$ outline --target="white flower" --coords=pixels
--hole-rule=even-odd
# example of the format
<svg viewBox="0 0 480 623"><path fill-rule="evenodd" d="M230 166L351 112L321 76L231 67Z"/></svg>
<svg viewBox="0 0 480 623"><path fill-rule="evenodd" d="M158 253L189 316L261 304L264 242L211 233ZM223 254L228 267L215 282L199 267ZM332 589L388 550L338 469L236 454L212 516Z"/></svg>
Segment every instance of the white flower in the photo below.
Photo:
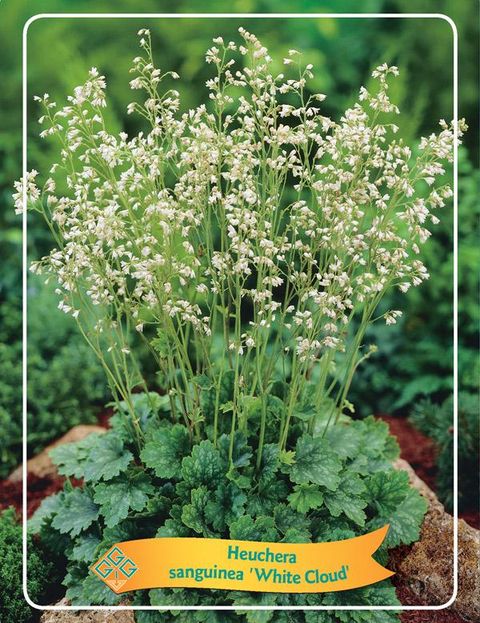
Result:
<svg viewBox="0 0 480 623"><path fill-rule="evenodd" d="M391 310L384 315L386 325L390 325L395 324L397 320L402 314L402 312L398 310Z"/></svg>
<svg viewBox="0 0 480 623"><path fill-rule="evenodd" d="M169 87L176 72L161 72L154 64L149 30L139 29L141 54L133 59L131 88L139 91L137 101L128 104L127 114L137 113L146 126L135 136L111 133L102 109L107 105L105 78L93 67L83 84L75 88L65 107L57 109L47 94L36 99L42 110L41 136L59 138L63 147L43 186L38 187L36 170L15 185L15 211L22 211L25 194L28 207L46 214L60 242L49 254L33 263L30 270L55 280L61 309L93 332L93 340L110 338L109 349L131 354L123 330L133 326L137 332L168 337L168 365L175 388L165 387L188 419L199 408L192 396L192 374L205 374L215 382L219 369L211 364L215 353L224 353L223 364L236 370L240 394L256 396L294 368L299 387L308 387L329 361L333 395L343 396L344 362L356 361L354 324L366 328L363 310L371 317L383 295L393 286L404 292L428 279L428 271L420 260L422 247L452 191L440 180L453 156L456 129L460 138L466 127L441 122L439 133L422 138L417 150L394 138L397 127L376 112L400 113L389 97L389 83L399 70L382 63L372 72L376 83L360 89L358 100L335 121L321 113L322 93L302 98L302 91L311 92L312 65L308 63L292 77L271 73L269 52L254 34L240 28L241 46L217 36L204 57L211 70L204 104L185 112L179 93ZM395 324L401 313L397 309L383 314L386 324ZM298 51L290 50L284 64L296 64ZM336 353L346 352L341 367ZM173 372L179 369L180 384Z"/></svg>
<svg viewBox="0 0 480 623"><path fill-rule="evenodd" d="M243 193L243 196L246 202L251 205L255 204L257 200L257 196L255 192L250 189L246 189Z"/></svg>

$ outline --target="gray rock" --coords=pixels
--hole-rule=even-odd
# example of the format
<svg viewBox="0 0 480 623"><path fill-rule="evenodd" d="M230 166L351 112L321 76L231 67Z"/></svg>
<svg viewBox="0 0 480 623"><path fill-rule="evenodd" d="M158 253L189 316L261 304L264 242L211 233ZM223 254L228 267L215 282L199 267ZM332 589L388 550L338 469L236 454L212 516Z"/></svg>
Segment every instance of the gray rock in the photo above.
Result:
<svg viewBox="0 0 480 623"><path fill-rule="evenodd" d="M84 610L82 611L45 611L40 618L40 623L135 623L133 610L116 611L100 610ZM68 602L63 599L55 605L61 606L68 605Z"/></svg>
<svg viewBox="0 0 480 623"><path fill-rule="evenodd" d="M396 582L405 587L418 598L417 604L432 605L444 604L450 599L453 592L453 517L447 513L437 497L417 475L408 463L399 459L394 466L408 472L411 484L425 497L429 505L422 527L419 541L408 547L399 547L391 553L389 568L397 573ZM450 609L467 621L480 623L480 532L467 524L462 520L458 521L458 549L459 585L456 599Z"/></svg>
<svg viewBox="0 0 480 623"><path fill-rule="evenodd" d="M32 473L41 478L57 476L57 471L48 454L50 450L62 444L79 441L84 438L93 433L103 433L107 430L103 427L92 425L77 425L71 429L64 435L53 443L48 446L40 453L27 461L27 472ZM20 465L9 475L7 480L14 482L18 482L22 480L22 465Z"/></svg>

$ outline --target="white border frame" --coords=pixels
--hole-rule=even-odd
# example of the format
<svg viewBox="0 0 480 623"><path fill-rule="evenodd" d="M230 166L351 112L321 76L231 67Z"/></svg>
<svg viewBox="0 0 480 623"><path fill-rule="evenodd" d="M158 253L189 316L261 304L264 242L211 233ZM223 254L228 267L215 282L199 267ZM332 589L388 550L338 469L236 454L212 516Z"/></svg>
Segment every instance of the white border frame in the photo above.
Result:
<svg viewBox="0 0 480 623"><path fill-rule="evenodd" d="M40 19L74 18L115 19L219 19L224 18L249 19L321 19L328 18L343 19L347 18L366 19L379 18L420 19L438 19L446 21L451 26L453 37L453 119L454 123L453 202L454 215L453 232L454 275L453 282L453 373L454 387L453 414L454 440L453 493L454 501L453 516L454 520L453 541L453 594L445 604L430 606L305 606L301 607L293 606L54 606L44 606L34 603L28 595L27 582L27 431L27 228L26 208L23 212L22 233L22 292L23 296L22 307L23 318L22 335L23 341L22 358L23 412L23 575L22 587L25 600L33 608L44 611L71 611L94 610L116 611L127 610L230 610L289 610L296 611L319 610L364 610L368 611L383 610L397 611L422 610L432 611L445 609L454 603L458 592L458 316L458 126L458 33L455 22L447 15L438 13L262 13L42 13L31 16L24 24L22 36L22 158L24 180L27 172L27 37L29 26ZM23 204L27 207L27 192L24 188Z"/></svg>

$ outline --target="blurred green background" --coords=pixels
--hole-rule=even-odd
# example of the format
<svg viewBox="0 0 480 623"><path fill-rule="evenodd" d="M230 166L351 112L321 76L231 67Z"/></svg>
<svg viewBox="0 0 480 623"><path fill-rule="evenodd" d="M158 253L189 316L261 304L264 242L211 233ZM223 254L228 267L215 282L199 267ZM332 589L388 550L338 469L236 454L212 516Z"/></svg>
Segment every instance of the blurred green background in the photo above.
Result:
<svg viewBox="0 0 480 623"><path fill-rule="evenodd" d="M323 111L336 119L355 99L361 84L368 86L371 69L382 61L399 66L401 74L391 91L401 110L401 136L414 145L422 135L435 131L439 118L452 119L452 29L443 19L248 19L73 19L64 17L34 21L28 31L28 104L29 166L45 172L53 157L52 144L38 139L38 112L31 97L47 92L61 104L74 86L83 82L89 68L96 65L107 78L109 103L108 116L111 131L138 131L137 120L126 115L126 106L133 98L128 85L131 58L137 54L137 29L148 26L152 31L157 63L162 69L176 70L185 109L203 101L209 69L203 57L212 37L221 34L225 39L234 38L239 24L253 31L269 49L279 68L288 48L298 48L315 67L314 90L328 94ZM405 310L402 321L391 328L376 324L367 338L379 345L379 352L360 369L350 397L360 417L373 413L409 414L421 399L428 398L434 406L446 402L452 391L453 347L452 339L453 213L449 205L425 252L431 279L419 289L410 290L406 299L396 302L397 295L392 295L391 307ZM21 439L20 272L21 218L14 215L10 196L13 181L21 176L21 33L24 22L35 12L162 12L172 8L158 1L44 0L35 4L22 0L0 4L2 76L0 131L0 225L2 269L0 273L0 419L0 454L3 476L18 463ZM94 410L109 396L101 372L68 318L56 310L56 296L38 280L29 279L29 446L31 454L78 422L94 421ZM476 296L480 261L478 234L478 135L476 54L478 22L475 3L444 0L438 2L402 0L365 0L360 8L364 12L444 12L457 23L460 45L460 115L465 117L470 127L459 157L460 383L467 395L475 394L479 376L479 363L477 350L479 313ZM273 0L233 0L228 4L213 0L207 3L177 0L175 12L215 11L271 13L277 11L312 12L359 11L358 2L312 1L283 2L281 7ZM29 245L34 256L48 249L48 237L39 222L29 223ZM476 427L475 414L468 425Z"/></svg>

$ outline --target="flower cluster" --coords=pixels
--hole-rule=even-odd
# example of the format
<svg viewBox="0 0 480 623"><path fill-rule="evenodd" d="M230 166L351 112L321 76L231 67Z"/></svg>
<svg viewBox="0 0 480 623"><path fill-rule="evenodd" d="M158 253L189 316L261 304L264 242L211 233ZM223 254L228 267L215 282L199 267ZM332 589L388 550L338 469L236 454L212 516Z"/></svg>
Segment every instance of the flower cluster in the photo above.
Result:
<svg viewBox="0 0 480 623"><path fill-rule="evenodd" d="M226 369L235 375L232 427L241 415L244 395L265 397L279 376L290 381L287 414L281 424L281 444L285 446L290 418L312 379L316 379L315 405L331 401L333 412L342 413L353 374L361 358L362 339L384 293L396 286L403 292L429 278L419 254L438 219L435 213L453 193L448 185L436 182L444 173L443 163L452 161L454 140L466 129L463 121L454 126L441 121L441 133L422 139L416 151L395 136L399 127L381 120L400 113L388 95L389 79L398 75L398 69L385 64L375 68L376 93L361 87L358 101L336 122L320 112L325 95L308 91L313 66L303 65L301 54L291 49L284 61L288 75L272 73L269 52L254 35L240 28L241 44L215 39L205 61L215 67L215 76L208 80L209 104L181 113L179 93L168 85L179 76L156 68L149 31L140 30L142 55L133 60L131 88L145 93L145 99L128 104L128 112L142 115L150 128L134 137L109 134L101 111L106 105L104 77L93 68L85 85L76 88L66 107L57 110L47 95L38 99L44 108L42 136L56 135L61 142L61 156L41 194L35 184L35 170L25 180L30 205L48 218L58 246L46 257L32 264L32 271L54 273L62 299L59 307L75 316L90 343L99 351L98 335L108 327L112 360L104 363L119 395L126 400L133 384L125 356L130 353L130 330L142 333L152 347L171 395L179 396L179 408L189 422L202 410L194 386L197 375L207 376L217 388ZM387 324L393 324L401 313L395 309L382 315ZM223 340L219 358L213 356L217 336ZM345 364L335 373L334 362L340 352ZM24 185L18 184L15 205L20 206ZM55 193L56 186L68 189L64 194ZM358 321L355 335L348 330Z"/></svg>

